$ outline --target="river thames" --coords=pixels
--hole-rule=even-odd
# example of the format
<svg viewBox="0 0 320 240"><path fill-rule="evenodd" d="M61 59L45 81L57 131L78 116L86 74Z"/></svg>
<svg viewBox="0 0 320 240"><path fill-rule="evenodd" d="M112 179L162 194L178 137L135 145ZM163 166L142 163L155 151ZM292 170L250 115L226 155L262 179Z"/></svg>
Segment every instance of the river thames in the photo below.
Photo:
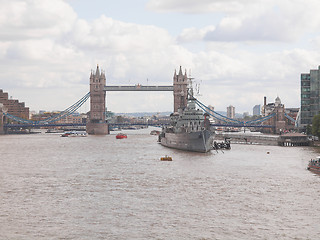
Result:
<svg viewBox="0 0 320 240"><path fill-rule="evenodd" d="M233 144L231 150L207 153L193 153L165 148L157 143L157 136L150 135L150 129L128 132L128 139L116 140L115 135L61 138L59 134L7 135L0 136L0 239L166 239L320 239L320 176L306 170L308 161L318 155L313 148L303 147L286 147ZM158 160L165 155L172 156L173 162L165 162Z"/></svg>

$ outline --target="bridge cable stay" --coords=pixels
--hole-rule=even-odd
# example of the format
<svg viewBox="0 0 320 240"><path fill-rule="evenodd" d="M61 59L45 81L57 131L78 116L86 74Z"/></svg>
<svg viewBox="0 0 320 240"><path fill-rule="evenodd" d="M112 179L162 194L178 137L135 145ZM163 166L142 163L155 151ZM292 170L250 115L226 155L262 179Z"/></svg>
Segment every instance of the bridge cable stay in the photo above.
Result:
<svg viewBox="0 0 320 240"><path fill-rule="evenodd" d="M196 100L196 104L200 107L206 112L212 116L213 117L219 120L221 120L227 122L229 122L227 120L229 120L229 121L239 123L243 123L239 121L234 119L229 118L218 113L209 108L202 103L196 99L194 100ZM223 119L222 119L219 118L209 113L210 112L212 112L217 115L223 118L225 118ZM223 120L225 119L228 119L226 120ZM204 108L206 109L203 109Z"/></svg>
<svg viewBox="0 0 320 240"><path fill-rule="evenodd" d="M252 120L245 122L246 124L249 123L260 123L265 121L275 116L276 114L277 113L273 113L271 114L261 118Z"/></svg>
<svg viewBox="0 0 320 240"><path fill-rule="evenodd" d="M286 118L295 123L296 123L296 120L287 114L286 113L284 114Z"/></svg>
<svg viewBox="0 0 320 240"><path fill-rule="evenodd" d="M205 112L209 114L213 117L219 120L221 120L228 123L229 122L229 124L231 120L232 123L238 123L242 124L244 123L235 119L229 118L225 116L223 116L223 115L216 112L206 106L198 100L196 98L196 102L198 106L202 108ZM212 112L217 115L223 118L225 118L223 119L222 119L217 117L210 113L211 112ZM226 120L223 120L226 119L228 119ZM229 120L228 122L227 120Z"/></svg>
<svg viewBox="0 0 320 240"><path fill-rule="evenodd" d="M87 100L90 96L90 92L88 93L78 101L74 104L63 111L57 114L46 119L42 120L42 122L54 122L59 120L64 117L71 115L73 113L83 105Z"/></svg>
<svg viewBox="0 0 320 240"><path fill-rule="evenodd" d="M11 119L15 121L29 124L32 123L31 120L24 119L19 117L17 117L11 114L4 112L3 115L6 116L6 117Z"/></svg>
<svg viewBox="0 0 320 240"><path fill-rule="evenodd" d="M205 107L204 105L204 107L196 102L199 107L205 112L207 113L214 118L224 122L227 123L229 123L230 125L230 123L234 125L238 124L242 124L242 123L238 121L236 122L231 122L226 120L222 118L219 118L214 115L211 113L212 112L214 112L215 114L215 112L211 110L211 111L210 113L210 109L207 110Z"/></svg>
<svg viewBox="0 0 320 240"><path fill-rule="evenodd" d="M73 113L78 109L87 101L90 96L90 92L87 94L74 104L69 107L63 111L53 116L47 118L40 121L33 120L29 120L18 117L8 113L4 113L5 116L13 120L18 122L36 125L38 124L51 123L59 120L64 117L71 115Z"/></svg>
<svg viewBox="0 0 320 240"><path fill-rule="evenodd" d="M232 121L231 123L237 123L242 125L244 126L247 124L251 123L255 123L257 124L265 121L275 116L277 114L273 113L267 116L257 119L244 122L229 118L222 115L214 111L206 106L198 100L195 98L197 105L201 108L207 113L213 117L219 120L221 120L229 124L231 120ZM217 117L210 113L210 112L214 112L213 113L225 118L223 119ZM224 120L224 119L228 119L229 121L228 123L228 121Z"/></svg>

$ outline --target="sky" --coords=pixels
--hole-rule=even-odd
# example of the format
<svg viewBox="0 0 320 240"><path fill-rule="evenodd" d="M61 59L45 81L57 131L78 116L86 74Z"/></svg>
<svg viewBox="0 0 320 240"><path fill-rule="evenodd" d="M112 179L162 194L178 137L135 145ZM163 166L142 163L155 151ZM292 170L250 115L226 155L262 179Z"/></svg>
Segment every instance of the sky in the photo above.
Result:
<svg viewBox="0 0 320 240"><path fill-rule="evenodd" d="M307 73L312 69L317 69L320 64L320 6L319 0L134 0L53 0L0 0L0 88L13 98L25 103L31 110L64 110L84 96L89 90L89 79L91 70L95 70L97 65L106 73L107 85L172 85L174 72L181 66L200 86L200 91L197 97L203 104L214 106L216 111L226 111L227 106L233 105L238 113L248 112L252 114L252 108L257 104L263 104L263 97L267 96L267 102L273 102L278 95L285 107L300 107L300 73ZM173 111L173 92L107 92L107 109L114 112L152 112ZM79 110L83 112L89 111L89 103Z"/></svg>

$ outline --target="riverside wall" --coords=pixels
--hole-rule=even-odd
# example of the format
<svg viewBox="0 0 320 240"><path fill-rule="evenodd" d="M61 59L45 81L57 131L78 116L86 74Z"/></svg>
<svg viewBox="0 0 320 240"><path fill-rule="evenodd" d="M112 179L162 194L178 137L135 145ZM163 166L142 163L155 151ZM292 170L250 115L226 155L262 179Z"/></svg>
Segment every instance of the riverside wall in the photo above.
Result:
<svg viewBox="0 0 320 240"><path fill-rule="evenodd" d="M241 133L216 133L215 140L224 140L225 138L229 138L231 143L236 144L254 144L267 145L278 146L279 139L278 135L251 134Z"/></svg>

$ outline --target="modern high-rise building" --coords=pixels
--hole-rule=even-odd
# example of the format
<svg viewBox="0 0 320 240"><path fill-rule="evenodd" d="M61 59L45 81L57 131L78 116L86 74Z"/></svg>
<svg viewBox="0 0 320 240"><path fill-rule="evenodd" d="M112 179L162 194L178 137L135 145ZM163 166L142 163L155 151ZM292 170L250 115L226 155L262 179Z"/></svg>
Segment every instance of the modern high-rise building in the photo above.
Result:
<svg viewBox="0 0 320 240"><path fill-rule="evenodd" d="M257 116L261 115L260 109L260 105L255 105L253 108L253 116Z"/></svg>
<svg viewBox="0 0 320 240"><path fill-rule="evenodd" d="M320 67L319 65L318 69L312 70L310 70L310 73L302 73L301 76L301 127L304 127L310 124L311 125L312 124L312 120L315 115L319 114L320 108Z"/></svg>
<svg viewBox="0 0 320 240"><path fill-rule="evenodd" d="M243 114L243 118L249 117L249 115L250 117L249 112L244 112Z"/></svg>
<svg viewBox="0 0 320 240"><path fill-rule="evenodd" d="M231 119L235 118L235 107L231 105L228 107L227 108L227 117L229 118L233 118Z"/></svg>

